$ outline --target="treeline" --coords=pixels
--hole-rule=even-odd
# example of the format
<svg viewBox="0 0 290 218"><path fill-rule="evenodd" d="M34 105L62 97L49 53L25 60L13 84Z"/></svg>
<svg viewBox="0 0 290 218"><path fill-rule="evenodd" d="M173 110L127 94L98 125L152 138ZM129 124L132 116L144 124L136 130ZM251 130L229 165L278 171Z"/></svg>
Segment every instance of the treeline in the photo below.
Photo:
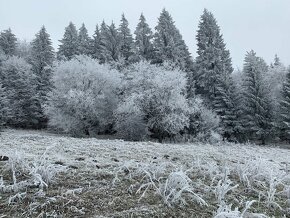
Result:
<svg viewBox="0 0 290 218"><path fill-rule="evenodd" d="M234 72L230 56L216 20L211 12L205 10L201 16L196 37L198 50L196 59L192 58L185 43L170 14L164 9L159 16L157 25L153 31L146 22L145 16L141 14L139 22L133 34L123 13L119 27L112 23L108 25L103 21L101 25L96 27L94 35L90 37L84 23L78 31L72 22L66 27L57 52L54 52L49 35L44 26L36 35L34 40L30 43L18 41L10 29L1 32L0 37L0 125L24 128L44 128L49 126L78 136L100 134L116 134L126 139L137 140L148 138L155 138L159 140L170 139L182 141L201 140L259 141L264 144L268 141L290 141L290 70L284 66L276 55L273 63L269 65L253 51L246 52L243 70Z"/></svg>

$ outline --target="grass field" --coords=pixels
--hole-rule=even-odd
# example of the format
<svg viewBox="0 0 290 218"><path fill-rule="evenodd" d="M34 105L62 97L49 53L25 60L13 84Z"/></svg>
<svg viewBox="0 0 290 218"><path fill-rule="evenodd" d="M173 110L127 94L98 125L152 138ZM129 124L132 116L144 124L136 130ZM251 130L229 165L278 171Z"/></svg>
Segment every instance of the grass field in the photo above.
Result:
<svg viewBox="0 0 290 218"><path fill-rule="evenodd" d="M42 131L12 130L3 131L0 136L0 155L8 157L7 161L0 161L0 217L154 217L214 217L219 218L234 217L290 217L290 150L271 146L265 147L249 144L242 145L238 144L222 143L213 145L200 143L192 144L162 144L150 142L128 142L120 140L111 140L88 138L74 138Z"/></svg>

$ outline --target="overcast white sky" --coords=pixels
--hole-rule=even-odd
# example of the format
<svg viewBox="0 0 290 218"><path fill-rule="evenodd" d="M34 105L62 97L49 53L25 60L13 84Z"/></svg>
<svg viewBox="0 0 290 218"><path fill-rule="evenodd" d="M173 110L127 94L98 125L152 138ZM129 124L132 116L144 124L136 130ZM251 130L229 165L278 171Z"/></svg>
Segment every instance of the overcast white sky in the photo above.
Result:
<svg viewBox="0 0 290 218"><path fill-rule="evenodd" d="M0 0L0 31L11 27L18 38L30 41L43 24L45 25L52 39L54 47L58 48L58 42L62 37L65 28L71 20L79 27L84 22L92 36L96 23L100 24L103 19L109 24L112 20L118 25L123 11L130 24L131 31L134 31L140 15L142 11L152 29L156 26L157 19L163 7L164 7L170 12L185 40L194 58L196 55L196 42L195 37L200 16L205 8L213 12L220 26L228 49L230 50L233 62L235 68L241 68L246 51L253 49L270 64L276 52L287 66L290 64L290 0L101 0Z"/></svg>

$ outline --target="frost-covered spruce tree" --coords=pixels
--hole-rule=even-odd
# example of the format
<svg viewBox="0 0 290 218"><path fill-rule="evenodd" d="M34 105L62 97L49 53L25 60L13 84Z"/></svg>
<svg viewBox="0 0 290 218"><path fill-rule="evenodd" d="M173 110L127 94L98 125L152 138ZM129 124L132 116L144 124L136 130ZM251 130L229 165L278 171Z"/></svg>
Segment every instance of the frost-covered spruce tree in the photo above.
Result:
<svg viewBox="0 0 290 218"><path fill-rule="evenodd" d="M0 48L0 67L2 63L2 62L7 59L7 57L1 47Z"/></svg>
<svg viewBox="0 0 290 218"><path fill-rule="evenodd" d="M78 54L78 32L75 25L74 25L71 21L68 26L65 28L65 32L63 37L64 38L60 40L61 45L60 43L59 48L57 54L58 59L66 59L70 60L74 56Z"/></svg>
<svg viewBox="0 0 290 218"><path fill-rule="evenodd" d="M280 126L279 124L280 130L280 137L289 141L290 141L290 69L288 69L288 71L285 82L284 82L282 90L282 98L280 102Z"/></svg>
<svg viewBox="0 0 290 218"><path fill-rule="evenodd" d="M101 60L101 34L100 29L98 25L96 25L96 28L93 36L92 49L92 57L96 59Z"/></svg>
<svg viewBox="0 0 290 218"><path fill-rule="evenodd" d="M46 98L47 93L50 91L51 87L51 82L50 84L51 76L51 68L55 59L55 55L50 36L47 32L45 27L43 26L39 32L37 33L35 38L31 43L31 52L30 63L32 66L32 70L35 75L37 78L37 90L43 100L47 99Z"/></svg>
<svg viewBox="0 0 290 218"><path fill-rule="evenodd" d="M211 107L216 95L218 82L223 81L223 79L228 79L233 70L230 55L228 50L226 50L225 44L221 35L219 26L218 26L213 14L205 9L202 15L196 37L197 41L197 47L198 47L194 73L194 77L196 82L196 90L197 94L201 94L210 105Z"/></svg>
<svg viewBox="0 0 290 218"><path fill-rule="evenodd" d="M193 89L190 87L195 87L196 93L201 95L204 99L206 104L214 110L221 118L222 131L225 138L233 138L234 133L236 132L237 120L236 95L236 90L231 75L233 71L229 50L227 50L217 22L212 13L211 13L205 9L201 17L197 34L197 39L198 55L195 64L195 68L192 75L189 76L189 89Z"/></svg>
<svg viewBox="0 0 290 218"><path fill-rule="evenodd" d="M243 71L242 98L242 122L245 135L246 133L246 138L256 140L261 140L263 145L271 132L272 125L271 121L272 114L269 94L269 90L267 88L263 79L268 67L263 59L256 56L256 53L252 50L246 54Z"/></svg>
<svg viewBox="0 0 290 218"><path fill-rule="evenodd" d="M92 51L92 39L89 37L88 32L86 28L84 22L78 32L78 54L83 55L87 55L87 56L91 55Z"/></svg>
<svg viewBox="0 0 290 218"><path fill-rule="evenodd" d="M23 58L28 62L30 62L32 49L31 42L27 42L26 40L19 40L18 39L15 53L15 57L16 56Z"/></svg>
<svg viewBox="0 0 290 218"><path fill-rule="evenodd" d="M281 135L280 137L284 138L284 136L280 134L281 132L281 118L280 103L282 100L282 92L283 84L286 80L287 69L280 60L280 58L276 55L275 54L274 62L270 65L269 69L264 77L265 79L265 83L267 86L268 90L272 90L270 92L270 97L271 105L273 112L273 124L275 128L273 130L277 136Z"/></svg>
<svg viewBox="0 0 290 218"><path fill-rule="evenodd" d="M270 96L271 98L271 103L273 108L274 114L274 118L276 119L278 118L279 110L279 102L281 101L282 95L282 89L283 83L286 79L287 69L280 60L278 56L276 55L275 54L274 62L269 68L265 76L265 80L266 84L267 85L269 90L271 90Z"/></svg>
<svg viewBox="0 0 290 218"><path fill-rule="evenodd" d="M0 33L0 47L4 53L5 55L10 56L15 55L16 46L17 44L17 40L15 36L12 32L10 28L6 30L5 30Z"/></svg>
<svg viewBox="0 0 290 218"><path fill-rule="evenodd" d="M174 22L169 12L163 9L158 19L158 23L155 29L156 31L154 35L154 44L155 52L154 63L163 63L164 61L168 61L172 62L182 70L190 71L192 69L193 63L191 56L185 43L179 31L176 27Z"/></svg>
<svg viewBox="0 0 290 218"><path fill-rule="evenodd" d="M108 25L107 25L104 20L101 24L99 32L100 36L99 34L99 51L100 49L99 57L100 63L105 63L107 59L106 57L109 55L106 47L106 37L108 29Z"/></svg>
<svg viewBox="0 0 290 218"><path fill-rule="evenodd" d="M42 115L39 110L40 106L40 102L36 93L36 79L31 69L31 65L30 65L22 58L12 56L3 62L1 69L1 74L2 84L6 91L9 104L9 108L11 109L11 115L7 121L7 124L11 126L24 128L31 127L35 128L39 126L39 121Z"/></svg>
<svg viewBox="0 0 290 218"><path fill-rule="evenodd" d="M121 22L119 28L118 28L120 48L120 53L121 57L125 60L126 64L130 64L129 63L134 61L134 59L135 53L134 55L135 50L136 50L131 32L129 28L129 24L123 13L122 15Z"/></svg>
<svg viewBox="0 0 290 218"><path fill-rule="evenodd" d="M36 94L41 104L37 104L41 107L38 109L40 114L43 114L39 121L39 125L45 125L46 119L43 113L44 112L43 108L47 100L47 96L52 87L51 81L52 73L52 67L55 57L50 36L47 32L44 25L36 35L35 39L31 43L31 54L29 60L32 68L31 69L35 75L36 89Z"/></svg>
<svg viewBox="0 0 290 218"><path fill-rule="evenodd" d="M112 22L108 29L106 36L106 47L109 54L108 59L110 61L118 61L120 57L120 36L116 27L115 28L115 24Z"/></svg>
<svg viewBox="0 0 290 218"><path fill-rule="evenodd" d="M9 112L11 108L9 108L9 103L7 98L7 94L4 88L3 89L1 82L0 85L0 130L2 126L6 124L6 123L9 118L7 117L11 114Z"/></svg>
<svg viewBox="0 0 290 218"><path fill-rule="evenodd" d="M148 61L153 59L153 51L154 53L152 39L153 39L153 35L152 31L147 23L145 18L143 14L142 13L139 19L139 22L134 33L135 35L135 44L137 51L137 55L143 59Z"/></svg>
<svg viewBox="0 0 290 218"><path fill-rule="evenodd" d="M281 66L282 64L280 60L280 59L277 54L275 54L273 66Z"/></svg>
<svg viewBox="0 0 290 218"><path fill-rule="evenodd" d="M7 58L7 57L4 53L0 46L0 131L4 124L5 125L8 118L8 113L10 109L9 106L8 98L7 97L7 93L2 84L1 81L3 82L4 78L4 75L2 71L2 64Z"/></svg>
<svg viewBox="0 0 290 218"><path fill-rule="evenodd" d="M117 30L114 23L112 22L113 23L109 26L106 25L104 21L103 22L101 25L101 63L107 62L110 63L114 62L118 62L120 57L120 38Z"/></svg>
<svg viewBox="0 0 290 218"><path fill-rule="evenodd" d="M239 140L239 136L241 133L241 129L240 116L238 104L239 98L240 97L238 93L235 85L233 80L231 76L226 76L228 77L223 77L219 78L219 81L216 87L217 89L216 96L213 102L213 109L216 114L220 116L220 133L222 134L223 138L228 140L235 141Z"/></svg>

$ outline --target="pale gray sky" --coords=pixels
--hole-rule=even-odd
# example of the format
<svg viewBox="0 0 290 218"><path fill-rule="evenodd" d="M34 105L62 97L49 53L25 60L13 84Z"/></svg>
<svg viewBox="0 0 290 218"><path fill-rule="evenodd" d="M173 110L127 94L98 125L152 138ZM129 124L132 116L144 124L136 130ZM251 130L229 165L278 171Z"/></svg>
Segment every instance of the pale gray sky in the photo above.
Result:
<svg viewBox="0 0 290 218"><path fill-rule="evenodd" d="M290 65L290 0L177 0L64 0L0 0L0 31L11 27L18 38L30 41L43 24L45 25L52 39L54 47L58 48L58 42L62 37L65 28L71 20L79 27L84 22L89 31L92 36L96 23L100 24L103 19L109 24L112 20L118 25L123 11L130 24L131 31L134 31L140 15L142 11L152 29L155 27L159 14L164 6L171 14L184 38L193 56L196 57L196 42L195 37L200 16L205 8L213 12L221 28L228 49L230 50L233 62L235 68L241 68L246 51L253 49L269 63L273 58L276 53L286 65Z"/></svg>

